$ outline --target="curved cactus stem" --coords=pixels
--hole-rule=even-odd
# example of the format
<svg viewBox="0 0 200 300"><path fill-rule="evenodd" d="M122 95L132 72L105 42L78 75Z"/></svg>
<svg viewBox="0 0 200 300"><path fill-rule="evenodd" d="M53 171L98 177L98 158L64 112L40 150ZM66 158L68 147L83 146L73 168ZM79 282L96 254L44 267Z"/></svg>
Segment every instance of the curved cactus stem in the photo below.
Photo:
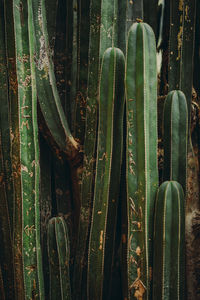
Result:
<svg viewBox="0 0 200 300"><path fill-rule="evenodd" d="M163 183L158 190L155 207L154 237L154 253L153 276L153 299L161 300L175 299L180 300L185 299L185 278L184 280L185 272L185 202L183 190L180 184L174 181L169 181Z"/></svg>
<svg viewBox="0 0 200 300"><path fill-rule="evenodd" d="M179 182L182 186L185 193L187 189L187 159L188 137L188 115L187 102L184 94L180 90L170 92L167 97L164 106L164 161L163 180L174 180Z"/></svg>
<svg viewBox="0 0 200 300"><path fill-rule="evenodd" d="M56 83L52 58L50 51L49 41L47 29L46 11L45 0L39 0L32 2L33 16L33 28L35 37L34 42L35 59L36 69L36 74L38 97L40 102L40 106L44 116L46 122L52 135L56 142L60 147L67 155L69 159L77 155L78 149L78 143L74 139L71 134L69 128L61 103L56 85Z"/></svg>
<svg viewBox="0 0 200 300"><path fill-rule="evenodd" d="M47 236L48 238L48 251L49 261L50 283L50 300L54 300L58 299L65 300L71 300L71 292L69 270L69 262L70 254L68 234L67 228L64 219L61 217L56 217L49 220Z"/></svg>
<svg viewBox="0 0 200 300"><path fill-rule="evenodd" d="M152 262L152 245L153 223L153 215L155 195L158 184L157 151L157 83L155 38L152 30L149 25L142 23L135 23L130 29L128 37L127 57L126 66L126 77L125 81L126 85L127 125L127 147L126 151L127 169L127 193L128 227L128 247L127 251L128 273L128 282L129 298L137 294L137 288L146 300L150 298L150 289Z"/></svg>
<svg viewBox="0 0 200 300"><path fill-rule="evenodd" d="M40 239L40 226L39 203L39 177L40 179L38 133L37 122L37 106L36 83L33 42L34 38L32 24L33 19L31 2L15 0L13 6L16 43L17 70L19 107L20 141L21 178L22 190L22 206L23 216L22 225L23 231L22 235L23 253L24 282L25 288L25 298L28 299L34 296L44 300L44 293Z"/></svg>
<svg viewBox="0 0 200 300"><path fill-rule="evenodd" d="M98 133L97 156L94 197L91 228L88 255L88 299L102 299L104 264L107 218L109 202L109 192L111 176L111 167L113 151L113 121L114 107L117 107L117 102L123 102L123 93L120 89L120 85L123 85L124 65L124 58L123 54L119 49L113 48L108 48L105 52L102 63L99 99L99 122ZM120 160L118 162L120 166Z"/></svg>

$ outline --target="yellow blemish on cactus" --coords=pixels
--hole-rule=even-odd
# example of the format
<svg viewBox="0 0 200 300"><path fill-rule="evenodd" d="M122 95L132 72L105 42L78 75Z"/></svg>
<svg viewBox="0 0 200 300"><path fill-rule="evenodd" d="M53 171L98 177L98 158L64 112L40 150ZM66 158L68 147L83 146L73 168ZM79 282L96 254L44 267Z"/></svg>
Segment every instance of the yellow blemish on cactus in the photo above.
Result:
<svg viewBox="0 0 200 300"><path fill-rule="evenodd" d="M100 243L99 250L102 250L103 248L103 230L101 230L100 235Z"/></svg>
<svg viewBox="0 0 200 300"><path fill-rule="evenodd" d="M138 246L136 249L136 253L139 257L141 254L141 248Z"/></svg>
<svg viewBox="0 0 200 300"><path fill-rule="evenodd" d="M180 0L179 3L179 11L183 11L183 0Z"/></svg>

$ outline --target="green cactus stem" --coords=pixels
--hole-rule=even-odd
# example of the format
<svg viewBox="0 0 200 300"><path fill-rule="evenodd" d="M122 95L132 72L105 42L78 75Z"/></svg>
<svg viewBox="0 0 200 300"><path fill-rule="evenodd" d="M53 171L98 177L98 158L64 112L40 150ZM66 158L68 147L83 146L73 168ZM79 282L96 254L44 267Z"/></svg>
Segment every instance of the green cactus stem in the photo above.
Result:
<svg viewBox="0 0 200 300"><path fill-rule="evenodd" d="M103 278L104 268L104 261L106 237L106 229L109 201L109 192L111 177L111 168L113 148L113 121L114 107L117 107L124 99L123 93L120 89L120 86L123 86L124 64L124 56L120 49L114 48L108 48L105 52L102 63L99 99L99 121L98 134L97 155L97 159L94 196L92 218L88 255L88 299L102 299ZM119 161L118 162L120 167L120 157L118 157Z"/></svg>
<svg viewBox="0 0 200 300"><path fill-rule="evenodd" d="M36 73L37 89L40 105L44 118L51 133L54 139L61 149L65 152L69 159L73 158L77 155L78 149L78 144L72 136L63 110L58 92L56 85L56 81L54 72L54 68L51 54L47 29L46 11L45 0L38 0L33 2L32 1L33 17L33 28L35 37L34 40L34 47L36 67Z"/></svg>
<svg viewBox="0 0 200 300"><path fill-rule="evenodd" d="M153 213L156 191L158 184L157 151L157 84L156 61L156 50L154 34L150 26L144 23L134 23L130 29L128 39L125 84L126 82L127 128L127 152L126 156L127 164L126 170L127 182L128 240L127 254L128 270L128 287L129 299L134 296L137 298L139 292L141 295L142 299L149 299L150 295L150 275L152 267L152 246L153 224Z"/></svg>
<svg viewBox="0 0 200 300"><path fill-rule="evenodd" d="M86 123L84 143L84 157L82 175L80 183L81 185L81 203L80 212L79 229L74 270L73 288L76 293L75 297L79 300L83 294L81 287L82 282L85 278L82 279L83 270L88 268L87 267L86 246L88 238L88 232L91 218L91 207L93 195L94 172L96 152L95 154L96 142L97 116L99 85L100 66L104 51L115 43L117 34L115 28L116 21L114 21L117 11L117 5L116 0L100 0L102 1L90 0L90 23L89 46L88 72L87 91L86 114ZM83 286L87 285L85 280Z"/></svg>
<svg viewBox="0 0 200 300"><path fill-rule="evenodd" d="M164 109L164 160L163 181L174 180L179 182L182 186L185 193L186 193L187 171L187 159L188 137L188 114L187 103L184 93L178 90L170 92L165 100Z"/></svg>
<svg viewBox="0 0 200 300"><path fill-rule="evenodd" d="M39 160L38 130L37 125L37 105L36 82L33 41L34 40L33 25L33 19L31 1L20 1L16 0L13 2L14 8L14 19L16 43L17 71L19 106L20 145L21 178L22 190L22 209L23 213L22 228L23 263L25 294L25 299L30 299L34 297L37 299L44 299L44 289L41 254L40 239L40 222L39 199L39 181L40 177Z"/></svg>
<svg viewBox="0 0 200 300"><path fill-rule="evenodd" d="M184 280L185 272L185 202L183 190L180 184L175 181L167 181L162 184L159 189L157 195L155 207L154 236L154 253L153 276L153 299L162 300L176 299L179 300L185 299L185 278Z"/></svg>
<svg viewBox="0 0 200 300"><path fill-rule="evenodd" d="M70 251L69 244L68 231L64 219L61 217L55 217L49 220L47 236L48 248L49 263L50 279L50 300L54 300L58 299L63 300L71 300L71 292L69 270L69 265Z"/></svg>
<svg viewBox="0 0 200 300"><path fill-rule="evenodd" d="M13 8L13 1L4 1L5 30L6 47L7 67L8 72L9 94L8 92L10 107L10 118L11 126L10 130L11 140L11 147L12 169L12 175L14 190L13 229L13 238L14 260L14 269L15 291L15 296L16 300L24 299L24 286L23 275L22 252L22 202L21 197L20 154L19 126L19 119L18 96L18 87L16 79L16 61L15 42L14 31Z"/></svg>

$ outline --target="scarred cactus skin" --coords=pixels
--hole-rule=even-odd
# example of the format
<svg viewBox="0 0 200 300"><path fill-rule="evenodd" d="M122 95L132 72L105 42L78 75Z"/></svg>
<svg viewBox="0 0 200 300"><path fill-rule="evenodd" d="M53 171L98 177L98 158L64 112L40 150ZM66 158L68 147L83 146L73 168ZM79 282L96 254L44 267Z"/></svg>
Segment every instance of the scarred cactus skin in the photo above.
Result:
<svg viewBox="0 0 200 300"><path fill-rule="evenodd" d="M150 295L150 275L152 267L152 246L153 224L153 214L156 191L158 184L157 151L157 84L156 61L156 50L154 34L150 26L144 23L134 23L130 29L128 36L127 56L125 81L126 87L127 125L126 173L127 183L127 204L128 226L127 253L128 271L128 283L127 292L129 300L138 295L138 287L143 299L149 299Z"/></svg>

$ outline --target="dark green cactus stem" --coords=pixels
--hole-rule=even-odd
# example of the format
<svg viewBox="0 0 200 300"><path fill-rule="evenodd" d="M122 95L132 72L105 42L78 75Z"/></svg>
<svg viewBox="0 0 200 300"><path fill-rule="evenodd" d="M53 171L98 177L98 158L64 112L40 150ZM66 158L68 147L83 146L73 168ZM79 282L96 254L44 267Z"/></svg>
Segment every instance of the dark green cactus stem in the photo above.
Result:
<svg viewBox="0 0 200 300"><path fill-rule="evenodd" d="M169 49L169 91L179 89L184 92L188 105L188 115L190 119L190 110L192 94L193 76L193 57L194 53L195 21L196 4L196 0L188 1L190 0L182 0L176 1L170 0L170 26Z"/></svg>
<svg viewBox="0 0 200 300"><path fill-rule="evenodd" d="M154 34L150 26L144 23L135 23L130 29L128 39L126 69L126 77L125 81L126 85L127 125L127 151L126 157L127 163L127 186L128 242L127 256L128 268L128 281L129 299L134 296L137 298L139 292L141 295L142 299L149 299L150 287L150 277L152 266L152 246L153 224L153 213L156 191L158 184L157 153L157 84L156 61L156 50Z"/></svg>
<svg viewBox="0 0 200 300"><path fill-rule="evenodd" d="M83 270L87 267L86 249L86 245L88 237L88 231L90 223L91 211L91 206L93 195L93 187L94 175L96 138L97 118L97 104L99 89L99 83L100 65L104 51L115 43L116 38L115 25L114 19L116 16L117 0L111 0L107 1L103 0L90 0L90 23L89 46L88 72L86 112L86 124L84 144L84 158L81 185L81 202L80 213L79 230L75 261L73 283L73 289L76 293L75 297L79 300L83 294L81 287ZM105 42L100 43L101 39ZM82 285L86 285L86 281L85 283Z"/></svg>
<svg viewBox="0 0 200 300"><path fill-rule="evenodd" d="M70 281L69 268L70 248L69 244L68 231L64 219L61 217L56 217L49 220L47 236L48 246L49 265L50 277L50 300L71 300L71 292Z"/></svg>
<svg viewBox="0 0 200 300"><path fill-rule="evenodd" d="M157 195L155 207L154 238L154 253L153 276L153 299L160 300L164 300L175 299L180 300L185 299L185 278L184 280L185 272L185 202L183 190L180 184L175 181L167 181L162 184L159 189Z"/></svg>
<svg viewBox="0 0 200 300"><path fill-rule="evenodd" d="M187 102L184 94L180 90L176 90L170 92L167 97L164 106L164 164L163 177L164 181L169 180L174 180L179 182L182 186L185 193L186 193L187 169L187 159L188 137L188 115Z"/></svg>
<svg viewBox="0 0 200 300"><path fill-rule="evenodd" d="M137 21L138 20L143 20L143 5L144 0L136 0L134 1L126 0L127 4L124 3L124 5L127 5L126 26L127 34L129 31L129 30L133 23Z"/></svg>
<svg viewBox="0 0 200 300"><path fill-rule="evenodd" d="M6 51L5 30L4 9L4 5L2 0L0 2L0 68L1 72L0 77L0 89L1 93L0 98L1 107L0 112L0 122L1 134L2 146L3 166L4 170L6 194L8 203L9 216L10 222L10 228L13 232L13 209L14 201L13 186L12 173L11 154L10 125L11 125L10 114L9 99L8 92L8 74L7 70Z"/></svg>
<svg viewBox="0 0 200 300"><path fill-rule="evenodd" d="M33 16L34 26L33 26L35 38L34 39L34 47L36 66L36 74L38 97L40 102L40 106L44 116L45 120L54 139L58 145L67 155L69 159L73 158L77 155L78 147L78 143L74 139L71 134L69 128L61 103L56 85L53 62L50 50L47 28L46 11L45 0L38 0L33 2L32 1Z"/></svg>
<svg viewBox="0 0 200 300"><path fill-rule="evenodd" d="M13 230L14 265L15 294L16 300L24 299L24 286L23 275L22 252L22 205L21 192L20 159L20 151L19 128L19 118L18 95L18 87L16 77L16 65L15 42L14 30L13 9L13 1L5 1L4 2L5 30L7 63L9 91L10 116L11 122L11 128L10 133L12 138L11 143L12 170L13 172L12 176L14 189Z"/></svg>
<svg viewBox="0 0 200 300"><path fill-rule="evenodd" d="M37 125L37 106L36 83L33 42L34 38L33 29L33 19L31 1L20 1L16 0L13 2L14 8L14 20L16 41L17 72L19 99L19 113L20 135L20 147L21 173L23 213L23 221L22 225L23 231L22 235L23 251L24 284L25 288L25 299L44 299L44 292L42 266L40 239L39 195L39 181L40 177L39 160L38 130Z"/></svg>
<svg viewBox="0 0 200 300"><path fill-rule="evenodd" d="M114 108L121 104L119 103L124 101L123 89L124 75L124 56L120 49L114 48L110 48L105 51L102 64L99 99L99 121L98 134L97 155L97 159L94 196L92 218L88 255L88 299L102 299L105 247L107 218L109 202L109 194L112 158L113 146L113 120ZM117 163L121 164L120 159ZM120 86L122 86L122 91L120 90Z"/></svg>

